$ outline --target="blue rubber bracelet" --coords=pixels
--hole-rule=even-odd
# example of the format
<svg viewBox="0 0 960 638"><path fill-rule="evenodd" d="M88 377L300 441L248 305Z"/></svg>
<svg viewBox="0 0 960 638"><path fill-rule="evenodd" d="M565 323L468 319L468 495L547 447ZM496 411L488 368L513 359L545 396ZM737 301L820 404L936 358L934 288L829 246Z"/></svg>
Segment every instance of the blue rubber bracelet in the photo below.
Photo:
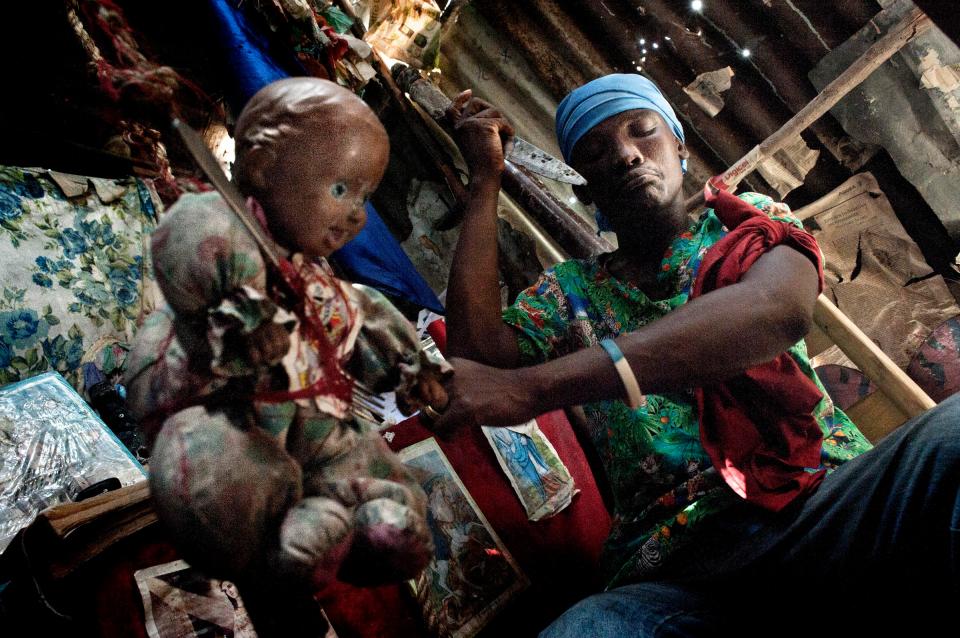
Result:
<svg viewBox="0 0 960 638"><path fill-rule="evenodd" d="M611 358L618 373L627 395L627 405L631 408L635 409L641 406L643 396L638 383L636 376L624 355L613 339L608 338L601 340L600 344Z"/></svg>

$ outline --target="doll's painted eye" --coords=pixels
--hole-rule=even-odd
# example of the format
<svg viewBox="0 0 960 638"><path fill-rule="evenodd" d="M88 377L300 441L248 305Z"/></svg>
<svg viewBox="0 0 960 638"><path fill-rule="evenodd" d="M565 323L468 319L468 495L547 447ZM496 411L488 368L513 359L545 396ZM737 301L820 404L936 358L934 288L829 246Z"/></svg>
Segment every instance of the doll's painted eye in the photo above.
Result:
<svg viewBox="0 0 960 638"><path fill-rule="evenodd" d="M333 197L337 199L342 199L347 193L348 189L347 185L343 182L337 182L330 187L330 192Z"/></svg>

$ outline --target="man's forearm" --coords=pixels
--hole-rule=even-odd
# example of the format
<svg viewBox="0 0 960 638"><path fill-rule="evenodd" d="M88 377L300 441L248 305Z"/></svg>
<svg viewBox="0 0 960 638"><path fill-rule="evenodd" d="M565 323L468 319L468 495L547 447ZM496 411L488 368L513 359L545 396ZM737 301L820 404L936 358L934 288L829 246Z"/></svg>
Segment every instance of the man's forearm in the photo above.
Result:
<svg viewBox="0 0 960 638"><path fill-rule="evenodd" d="M499 176L492 177L474 176L471 182L470 197L462 224L448 284L447 304L448 354L478 361L498 367L513 367L517 364L518 354L516 336L502 321L501 312L497 244L497 207L500 184Z"/></svg>
<svg viewBox="0 0 960 638"><path fill-rule="evenodd" d="M806 333L816 294L816 276L810 262L791 249L781 248L775 257L765 256L767 263L754 265L756 277L709 293L684 305L658 320L632 333L620 336L616 341L633 370L644 393L682 390L724 380L746 369L770 360L790 347ZM568 405L626 396L623 385L608 355L598 346L526 370L527 381L540 392L541 408L545 411ZM784 272L791 269L802 270L791 274L791 281L783 282ZM784 284L793 287L795 295L785 291Z"/></svg>

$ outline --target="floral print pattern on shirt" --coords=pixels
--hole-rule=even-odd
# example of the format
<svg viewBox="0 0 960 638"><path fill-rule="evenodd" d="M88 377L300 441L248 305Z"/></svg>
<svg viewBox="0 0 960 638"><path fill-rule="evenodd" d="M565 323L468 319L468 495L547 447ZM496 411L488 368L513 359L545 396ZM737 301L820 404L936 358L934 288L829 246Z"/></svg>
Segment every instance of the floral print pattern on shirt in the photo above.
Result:
<svg viewBox="0 0 960 638"><path fill-rule="evenodd" d="M713 467L700 442L699 423L691 391L658 395L648 394L636 410L617 400L597 402L583 406L591 426L591 439L604 466L614 499L614 526L605 548L602 566L611 586L653 577L672 553L695 538L698 524L738 500ZM664 254L658 275L662 298L652 299L631 283L617 279L606 270L604 258L566 261L547 271L504 312L504 320L517 329L521 355L527 365L546 361L641 328L687 302L705 252L728 232L711 209L706 211L690 228L675 239ZM841 410L835 408L811 367L802 341L789 348L789 353L824 394L814 415L824 434L820 466L828 471L872 447ZM764 212L773 219L803 227L786 206L757 193L745 193L740 197Z"/></svg>

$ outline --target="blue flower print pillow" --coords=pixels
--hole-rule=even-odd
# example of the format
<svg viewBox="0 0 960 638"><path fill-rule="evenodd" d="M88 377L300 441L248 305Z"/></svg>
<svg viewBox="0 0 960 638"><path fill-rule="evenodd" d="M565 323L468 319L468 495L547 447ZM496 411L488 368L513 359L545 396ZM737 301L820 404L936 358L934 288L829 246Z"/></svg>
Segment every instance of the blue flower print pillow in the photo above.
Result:
<svg viewBox="0 0 960 638"><path fill-rule="evenodd" d="M116 180L70 175L48 171L0 166L0 291L0 385L55 369L82 392L81 364L90 361L108 375L120 372L127 348L141 319L154 309L160 297L152 278L148 238L156 224L160 203L150 183L134 178Z"/></svg>

